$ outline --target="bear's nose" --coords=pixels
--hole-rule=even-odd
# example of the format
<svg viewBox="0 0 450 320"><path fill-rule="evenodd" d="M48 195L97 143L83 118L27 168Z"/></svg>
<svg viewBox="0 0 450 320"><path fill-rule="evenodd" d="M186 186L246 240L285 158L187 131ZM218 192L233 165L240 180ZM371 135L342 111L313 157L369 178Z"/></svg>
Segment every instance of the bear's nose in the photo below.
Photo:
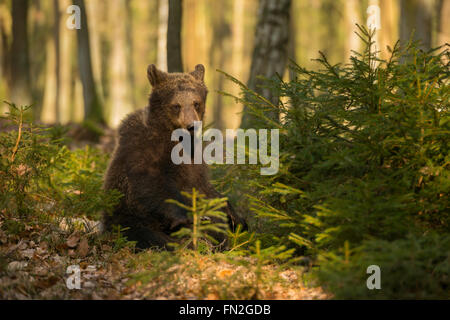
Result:
<svg viewBox="0 0 450 320"><path fill-rule="evenodd" d="M189 124L191 125L188 125L187 129L192 135L194 132L194 127L195 129L194 124Z"/></svg>

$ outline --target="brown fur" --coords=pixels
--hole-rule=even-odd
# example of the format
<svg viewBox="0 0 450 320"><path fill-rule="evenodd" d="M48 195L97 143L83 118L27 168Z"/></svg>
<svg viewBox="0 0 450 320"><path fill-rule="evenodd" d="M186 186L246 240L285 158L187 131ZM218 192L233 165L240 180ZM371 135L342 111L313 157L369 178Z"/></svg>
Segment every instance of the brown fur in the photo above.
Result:
<svg viewBox="0 0 450 320"><path fill-rule="evenodd" d="M164 73L151 64L148 69L148 78L153 87L149 104L146 108L130 114L123 120L119 128L118 143L105 176L104 189L117 189L125 195L112 214L104 216L104 226L110 231L113 225L130 228L126 233L129 240L137 241L137 247L144 248L155 246L166 247L168 241L172 241L170 234L182 227L190 224L186 211L172 204L166 203L165 199L174 199L186 203L186 199L180 195L180 191L191 192L193 187L210 198L222 196L210 185L208 177L208 169L206 164L189 164L174 165L171 159L171 151L177 142L171 141L171 132L178 128L188 128L195 121L203 120L207 93L207 89L203 81L204 67L199 64L193 73ZM229 205L225 210L229 218L229 224L233 227L239 223L245 226L245 222L237 215ZM225 238L217 234L213 235L221 242Z"/></svg>

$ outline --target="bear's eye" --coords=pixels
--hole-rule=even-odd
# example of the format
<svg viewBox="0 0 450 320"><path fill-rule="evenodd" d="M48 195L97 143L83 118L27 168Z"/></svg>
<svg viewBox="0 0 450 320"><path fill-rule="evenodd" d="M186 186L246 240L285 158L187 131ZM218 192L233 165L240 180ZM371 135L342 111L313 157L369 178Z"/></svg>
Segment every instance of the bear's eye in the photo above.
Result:
<svg viewBox="0 0 450 320"><path fill-rule="evenodd" d="M194 105L195 109L199 109L200 107L200 103L198 102L194 102Z"/></svg>
<svg viewBox="0 0 450 320"><path fill-rule="evenodd" d="M179 112L181 109L181 105L179 104L174 104L173 106L172 104L172 109L173 107L174 111Z"/></svg>

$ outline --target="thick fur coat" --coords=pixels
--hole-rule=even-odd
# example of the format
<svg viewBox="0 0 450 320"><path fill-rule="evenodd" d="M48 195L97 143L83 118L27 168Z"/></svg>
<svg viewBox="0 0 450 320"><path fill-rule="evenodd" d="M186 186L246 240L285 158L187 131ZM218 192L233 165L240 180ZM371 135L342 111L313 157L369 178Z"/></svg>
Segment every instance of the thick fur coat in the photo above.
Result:
<svg viewBox="0 0 450 320"><path fill-rule="evenodd" d="M106 173L104 184L104 189L117 189L124 195L112 214L104 214L104 227L110 231L115 224L128 229L124 232L129 240L136 241L139 248L158 247L167 247L167 243L175 240L169 235L182 227L188 227L191 223L185 210L173 204L167 203L165 199L175 199L185 204L187 200L179 192L184 191L191 192L194 187L209 198L222 197L209 182L208 169L207 164L185 164L175 165L171 159L171 151L177 142L171 141L172 131L178 128L192 129L193 122L203 120L207 93L207 89L203 81L204 75L204 67L198 64L192 73L164 73L151 64L147 72L149 80L153 87L148 107L130 114L122 122L118 131L118 142ZM234 211L229 204L224 210L228 215L230 227L245 223ZM223 243L225 239L223 235L217 234L213 236Z"/></svg>

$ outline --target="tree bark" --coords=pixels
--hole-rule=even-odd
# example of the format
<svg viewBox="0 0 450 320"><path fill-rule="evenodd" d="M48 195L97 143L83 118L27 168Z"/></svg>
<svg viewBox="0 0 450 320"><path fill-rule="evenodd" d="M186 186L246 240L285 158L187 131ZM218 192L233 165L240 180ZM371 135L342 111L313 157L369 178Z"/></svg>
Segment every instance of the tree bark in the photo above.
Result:
<svg viewBox="0 0 450 320"><path fill-rule="evenodd" d="M0 93L4 93L6 89L6 84L10 82L9 75L6 68L10 65L9 58L8 38L5 27L4 18L4 9L6 12L6 5L0 0L0 78L5 80L0 85ZM0 110L2 110L1 105Z"/></svg>
<svg viewBox="0 0 450 320"><path fill-rule="evenodd" d="M442 45L446 43L450 43L450 0L440 0L438 10L439 20L437 40L437 44L438 46Z"/></svg>
<svg viewBox="0 0 450 320"><path fill-rule="evenodd" d="M110 11L109 21L114 24L110 34L111 36L110 42L112 43L109 68L110 87L108 105L110 107L109 112L108 123L115 127L119 125L121 120L125 117L127 113L131 112L133 109L131 94L132 87L129 82L129 66L127 62L127 54L126 17L125 0L111 1L108 7Z"/></svg>
<svg viewBox="0 0 450 320"><path fill-rule="evenodd" d="M212 32L212 39L209 52L209 58L213 70L219 69L224 70L225 64L226 56L232 52L227 52L227 48L231 47L227 45L231 35L231 28L224 14L228 11L228 3L223 1L218 1L213 11L210 16L210 22L213 29ZM221 94L214 93L213 118L215 128L224 129L223 108L224 108L223 97ZM215 89L219 91L224 91L224 77L220 74L214 71L213 76Z"/></svg>
<svg viewBox="0 0 450 320"><path fill-rule="evenodd" d="M88 25L86 12L86 8L84 0L74 0L74 4L80 7L81 15L81 29L77 31L78 57L79 73L83 88L84 114L84 119L101 123L105 123L102 109L96 88L96 86L93 75L92 66Z"/></svg>
<svg viewBox="0 0 450 320"><path fill-rule="evenodd" d="M136 98L135 94L136 90L136 84L134 70L134 65L133 56L134 48L133 25L133 17L131 4L131 0L125 0L126 16L126 27L125 31L126 41L126 51L127 71L128 85L130 89L130 93L131 103L134 109L136 106Z"/></svg>
<svg viewBox="0 0 450 320"><path fill-rule="evenodd" d="M52 124L56 123L58 119L56 117L57 102L55 94L56 90L56 74L55 72L56 68L55 45L55 41L54 37L49 36L46 41L46 58L45 69L42 71L45 75L45 83L43 88L42 107L39 114L40 119L43 123Z"/></svg>
<svg viewBox="0 0 450 320"><path fill-rule="evenodd" d="M351 51L358 51L360 42L359 38L355 32L358 31L356 24L360 21L360 16L359 14L360 10L359 6L360 4L358 0L346 0L345 3L346 27L347 31L346 52L345 52L347 59L348 59L355 54Z"/></svg>
<svg viewBox="0 0 450 320"><path fill-rule="evenodd" d="M289 29L288 55L288 59L289 59L295 62L297 61L297 44L296 31L298 27L297 22L295 18L295 7L291 5L290 13L291 15ZM288 69L289 73L289 80L294 80L296 76L296 73L290 69ZM289 62L288 65L289 67Z"/></svg>
<svg viewBox="0 0 450 320"><path fill-rule="evenodd" d="M245 18L245 2L240 0L233 0L233 12L232 16L234 21L238 21L241 23L233 23L231 27L232 29L232 40L233 44L232 49L232 70L234 76L238 76L238 74L242 72L242 68L244 53L245 31L245 24L244 26Z"/></svg>
<svg viewBox="0 0 450 320"><path fill-rule="evenodd" d="M16 0L12 2L12 35L13 37L10 56L11 58L10 74L11 84L11 100L18 105L27 105L31 104L30 68L29 56L28 27L27 21L29 4L28 0Z"/></svg>
<svg viewBox="0 0 450 320"><path fill-rule="evenodd" d="M410 38L412 31L415 30L413 40L420 40L423 48L426 50L431 48L432 30L432 15L434 0L401 0L400 9L400 40L405 44Z"/></svg>
<svg viewBox="0 0 450 320"><path fill-rule="evenodd" d="M55 42L55 73L56 77L55 98L55 115L57 123L61 123L61 113L60 106L59 101L60 103L61 79L61 73L60 62L61 58L60 53L60 13L59 0L53 0L54 18L54 25L53 29Z"/></svg>
<svg viewBox="0 0 450 320"><path fill-rule="evenodd" d="M73 99L71 99L72 91L72 86L71 84L75 77L71 71L73 62L76 58L75 46L76 36L73 31L67 28L65 19L61 19L59 25L60 43L60 47L59 51L60 55L60 78L58 107L60 114L60 123L65 124L71 121L71 111L73 104ZM66 8L71 4L71 0L58 0L59 2L60 8Z"/></svg>
<svg viewBox="0 0 450 320"><path fill-rule="evenodd" d="M168 28L168 0L159 0L158 5L158 29L157 52L157 61L156 61L158 68L163 71L167 71L167 42L168 34L167 36Z"/></svg>
<svg viewBox="0 0 450 320"><path fill-rule="evenodd" d="M399 4L397 1L387 0L380 0L381 18L381 23L382 29L379 31L380 35L380 40L381 58L386 59L390 58L390 54L387 49L387 46L393 48L396 42L399 38L399 25L398 21L399 11Z"/></svg>
<svg viewBox="0 0 450 320"><path fill-rule="evenodd" d="M260 94L270 101L275 105L278 105L278 97L274 95L269 89L261 87L262 82L258 77L272 78L277 74L282 78L286 68L289 38L290 16L290 12L291 0L260 0L260 4L256 29L250 76L247 84L249 88ZM249 128L254 126L255 122L255 116L249 113L247 107L244 107L244 112L241 123L241 128ZM278 122L280 113L276 110L266 112L266 116Z"/></svg>
<svg viewBox="0 0 450 320"><path fill-rule="evenodd" d="M168 28L167 29L167 62L168 72L183 72L183 68L181 52L181 37L182 15L182 0L169 0Z"/></svg>

